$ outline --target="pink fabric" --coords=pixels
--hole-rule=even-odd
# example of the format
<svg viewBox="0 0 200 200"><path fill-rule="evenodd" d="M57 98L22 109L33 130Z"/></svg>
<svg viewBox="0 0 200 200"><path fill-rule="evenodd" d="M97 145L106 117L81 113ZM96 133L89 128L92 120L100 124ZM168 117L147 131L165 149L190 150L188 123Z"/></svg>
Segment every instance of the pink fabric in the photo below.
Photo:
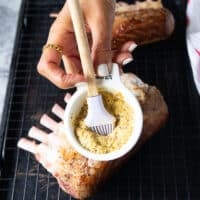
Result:
<svg viewBox="0 0 200 200"><path fill-rule="evenodd" d="M196 86L197 89L200 95L200 0L188 0L187 11L187 28L186 37L188 53L190 60L191 65L194 79Z"/></svg>

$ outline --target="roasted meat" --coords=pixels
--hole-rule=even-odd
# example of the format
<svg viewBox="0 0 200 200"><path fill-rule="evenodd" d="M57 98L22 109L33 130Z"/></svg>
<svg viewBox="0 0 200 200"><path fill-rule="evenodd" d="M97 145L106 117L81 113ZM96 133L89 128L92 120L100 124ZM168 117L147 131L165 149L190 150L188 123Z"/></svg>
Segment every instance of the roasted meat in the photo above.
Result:
<svg viewBox="0 0 200 200"><path fill-rule="evenodd" d="M164 8L160 0L155 1L151 0L147 0L143 2L137 2L131 5L124 2L118 2L116 6L115 17L113 28L113 32L112 49L120 49L124 42L131 41L135 41L136 44L141 45L165 39L171 35L174 29L174 18L172 14L168 9Z"/></svg>
<svg viewBox="0 0 200 200"><path fill-rule="evenodd" d="M144 118L143 130L142 135L138 143L133 150L123 157L112 161L105 162L88 159L77 152L70 145L67 140L62 120L59 124L45 114L41 119L40 123L52 131L52 133L48 134L35 127L32 127L29 132L28 136L37 140L42 143L38 144L31 140L26 138L21 138L18 143L19 147L33 153L38 161L56 178L60 187L67 193L78 199L85 199L93 194L101 183L107 179L122 163L135 153L138 148L162 126L164 125L168 115L168 109L162 96L156 88L143 83L138 77L130 73L131 74L123 74L121 78L126 87L130 89L137 97L142 107ZM64 112L63 108L56 104L52 110L57 116L63 120ZM65 100L69 98L68 94L65 99Z"/></svg>

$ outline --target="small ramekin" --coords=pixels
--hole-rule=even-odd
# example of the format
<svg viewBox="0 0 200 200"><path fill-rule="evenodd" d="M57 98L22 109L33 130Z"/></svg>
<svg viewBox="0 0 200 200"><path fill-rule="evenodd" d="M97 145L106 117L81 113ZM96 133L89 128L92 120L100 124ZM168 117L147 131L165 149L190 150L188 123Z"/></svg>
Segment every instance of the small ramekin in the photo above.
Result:
<svg viewBox="0 0 200 200"><path fill-rule="evenodd" d="M124 86L121 82L118 68L117 64L113 64L112 73L111 74L112 79L106 79L108 80L102 79L97 81L99 87L102 87L111 92L117 92L115 91L121 92L125 100L133 110L133 131L130 137L126 143L119 149L110 153L100 154L92 152L86 149L80 144L75 135L74 130L72 118L73 118L79 114L81 108L87 97L87 88L85 83L77 84L77 91L73 95L66 106L64 118L64 124L68 140L75 150L84 156L90 159L101 161L107 161L116 159L121 157L128 153L134 147L138 140L141 134L143 125L143 115L140 104L134 94Z"/></svg>

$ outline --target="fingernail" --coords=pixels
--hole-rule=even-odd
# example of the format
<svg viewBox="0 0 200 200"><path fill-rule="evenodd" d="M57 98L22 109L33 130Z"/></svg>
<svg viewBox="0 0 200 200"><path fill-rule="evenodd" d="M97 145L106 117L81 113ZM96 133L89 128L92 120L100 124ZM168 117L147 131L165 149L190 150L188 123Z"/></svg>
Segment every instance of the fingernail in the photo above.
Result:
<svg viewBox="0 0 200 200"><path fill-rule="evenodd" d="M129 52L133 52L133 51L138 45L136 43L132 43L128 49Z"/></svg>
<svg viewBox="0 0 200 200"><path fill-rule="evenodd" d="M97 68L97 72L98 76L105 77L103 76L108 76L109 74L108 68L107 64L100 64Z"/></svg>
<svg viewBox="0 0 200 200"><path fill-rule="evenodd" d="M133 61L133 58L128 58L124 60L123 59L122 65L125 65Z"/></svg>

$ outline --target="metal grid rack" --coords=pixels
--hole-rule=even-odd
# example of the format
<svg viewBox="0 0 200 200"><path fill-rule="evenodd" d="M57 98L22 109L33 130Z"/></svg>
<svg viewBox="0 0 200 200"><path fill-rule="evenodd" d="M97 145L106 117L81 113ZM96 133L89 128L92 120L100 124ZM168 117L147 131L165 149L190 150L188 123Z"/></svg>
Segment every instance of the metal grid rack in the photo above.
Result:
<svg viewBox="0 0 200 200"><path fill-rule="evenodd" d="M175 199L178 200L200 200L200 164L199 154L200 150L200 99L195 89L193 82L185 44L185 7L186 1L182 0L170 1L165 0L164 3L175 15L176 21L176 30L172 37L166 41L140 47L134 53L135 61L128 65L124 70L133 72L138 75L146 82L157 86L164 96L169 108L170 116L169 120L165 127L150 140L143 147L125 166L102 187L92 199L97 200L111 199L126 200L138 199L143 200L161 200ZM0 130L2 155L0 185L0 199L5 200L17 200L72 199L72 198L60 190L56 181L41 165L37 163L32 155L21 150L16 147L16 143L21 136L26 136L29 128L41 114L45 112L52 106L55 101L61 102L65 92L58 89L36 73L36 65L40 56L41 49L46 40L49 28L52 21L47 15L51 12L58 11L62 6L64 1L50 0L38 1L24 0L22 6L14 53L3 123Z"/></svg>

